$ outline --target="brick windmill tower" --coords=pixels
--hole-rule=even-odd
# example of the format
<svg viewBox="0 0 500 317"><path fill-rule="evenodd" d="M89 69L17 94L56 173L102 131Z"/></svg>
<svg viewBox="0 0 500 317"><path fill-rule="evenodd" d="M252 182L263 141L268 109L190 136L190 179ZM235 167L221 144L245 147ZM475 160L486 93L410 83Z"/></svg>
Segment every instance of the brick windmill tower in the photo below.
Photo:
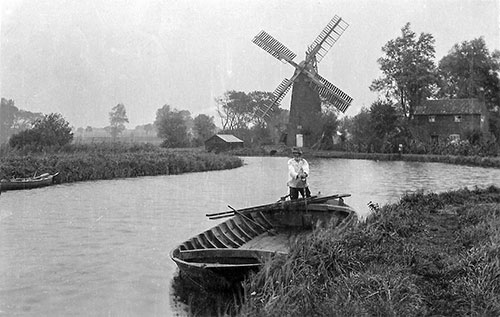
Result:
<svg viewBox="0 0 500 317"><path fill-rule="evenodd" d="M317 73L317 65L347 28L348 24L336 15L328 24L306 51L306 59L297 64L293 60L297 55L273 37L263 30L251 41L282 62L291 64L295 69L293 76L289 79L284 79L273 92L273 97L270 102L258 110L258 115L263 118L267 117L276 108L293 85L290 109L290 115L287 133L287 146L312 146L323 129L318 120L320 116L322 99L328 101L342 112L346 111L353 99Z"/></svg>

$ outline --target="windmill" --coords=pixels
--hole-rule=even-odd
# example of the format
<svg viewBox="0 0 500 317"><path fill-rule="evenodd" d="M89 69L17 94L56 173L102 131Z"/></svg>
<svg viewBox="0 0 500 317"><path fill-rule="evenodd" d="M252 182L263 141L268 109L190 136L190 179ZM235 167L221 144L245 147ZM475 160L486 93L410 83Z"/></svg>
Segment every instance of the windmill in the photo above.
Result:
<svg viewBox="0 0 500 317"><path fill-rule="evenodd" d="M297 56L292 51L266 32L261 30L251 41L282 62L291 64L296 70L290 79L284 79L273 92L273 96L270 102L258 109L256 114L263 119L270 117L270 113L276 108L293 85L287 136L287 145L311 146L316 140L322 129L318 122L319 115L321 111L321 98L331 103L341 112L345 112L353 99L317 73L317 65L340 37L349 25L339 17L335 16L307 49L305 59L298 64L292 60Z"/></svg>

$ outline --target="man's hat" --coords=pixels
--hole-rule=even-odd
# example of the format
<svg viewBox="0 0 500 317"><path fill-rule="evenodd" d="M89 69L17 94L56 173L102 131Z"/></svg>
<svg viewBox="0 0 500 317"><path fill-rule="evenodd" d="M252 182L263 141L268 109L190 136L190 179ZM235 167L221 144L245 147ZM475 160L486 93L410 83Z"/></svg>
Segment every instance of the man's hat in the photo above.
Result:
<svg viewBox="0 0 500 317"><path fill-rule="evenodd" d="M297 147L293 147L292 149L292 153L297 153L301 154L303 153L301 149Z"/></svg>

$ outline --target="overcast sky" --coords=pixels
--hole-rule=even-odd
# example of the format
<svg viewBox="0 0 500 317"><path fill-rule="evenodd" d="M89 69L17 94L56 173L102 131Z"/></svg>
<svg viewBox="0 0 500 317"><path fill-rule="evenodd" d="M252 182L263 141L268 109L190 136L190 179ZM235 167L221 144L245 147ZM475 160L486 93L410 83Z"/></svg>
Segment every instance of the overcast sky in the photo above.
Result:
<svg viewBox="0 0 500 317"><path fill-rule="evenodd" d="M346 114L354 115L377 99L377 95L369 91L370 82L381 75L377 59L382 56L381 46L400 35L402 27L409 21L413 31L430 33L435 37L436 62L448 52L454 44L483 36L490 51L500 48L500 0L347 0L343 1L267 0L73 0L1 0L1 68L0 87L1 97L14 100L17 108L45 114L59 112L75 127L103 127L109 124L109 112L118 102L125 105L130 123L127 128L154 122L157 110L167 103L178 110L189 110L193 116L204 113L215 117L216 124L220 125L214 100L228 90L249 92L254 90L273 91L283 78L290 78L295 70L288 64L283 64L250 41L262 28L297 54L296 62L303 60L307 48L335 14L342 17L350 26L319 65L318 73L355 99ZM289 96L282 102L282 107L289 109Z"/></svg>

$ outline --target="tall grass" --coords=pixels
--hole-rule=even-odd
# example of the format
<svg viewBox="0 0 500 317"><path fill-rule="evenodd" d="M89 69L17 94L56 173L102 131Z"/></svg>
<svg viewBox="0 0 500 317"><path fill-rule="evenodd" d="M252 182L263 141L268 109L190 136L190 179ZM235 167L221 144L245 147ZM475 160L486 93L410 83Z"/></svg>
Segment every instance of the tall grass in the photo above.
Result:
<svg viewBox="0 0 500 317"><path fill-rule="evenodd" d="M492 187L487 189L461 190L439 194L423 194L419 192L403 197L399 203L385 206L362 223L350 228L341 235L333 229L319 231L304 239L298 240L288 257L277 258L265 264L265 268L244 283L244 303L240 308L239 316L489 316L499 316L500 310L500 189Z"/></svg>
<svg viewBox="0 0 500 317"><path fill-rule="evenodd" d="M195 149L189 150L166 150L155 146L141 145L107 144L91 145L80 145L59 149L55 152L41 153L31 153L13 152L0 158L0 178L8 178L14 176L28 176L47 172L51 173L60 172L60 182L70 182L144 176L164 175L233 168L241 166L243 162L238 157L226 155L217 155Z"/></svg>
<svg viewBox="0 0 500 317"><path fill-rule="evenodd" d="M399 160L406 161L429 162L435 162L459 165L477 166L486 167L500 168L500 157L469 156L451 155L420 154L404 154L400 156L399 154L371 153L345 152L329 151L317 151L315 152L311 152L310 155L322 158L334 158L357 159L377 160L384 161L394 161Z"/></svg>

